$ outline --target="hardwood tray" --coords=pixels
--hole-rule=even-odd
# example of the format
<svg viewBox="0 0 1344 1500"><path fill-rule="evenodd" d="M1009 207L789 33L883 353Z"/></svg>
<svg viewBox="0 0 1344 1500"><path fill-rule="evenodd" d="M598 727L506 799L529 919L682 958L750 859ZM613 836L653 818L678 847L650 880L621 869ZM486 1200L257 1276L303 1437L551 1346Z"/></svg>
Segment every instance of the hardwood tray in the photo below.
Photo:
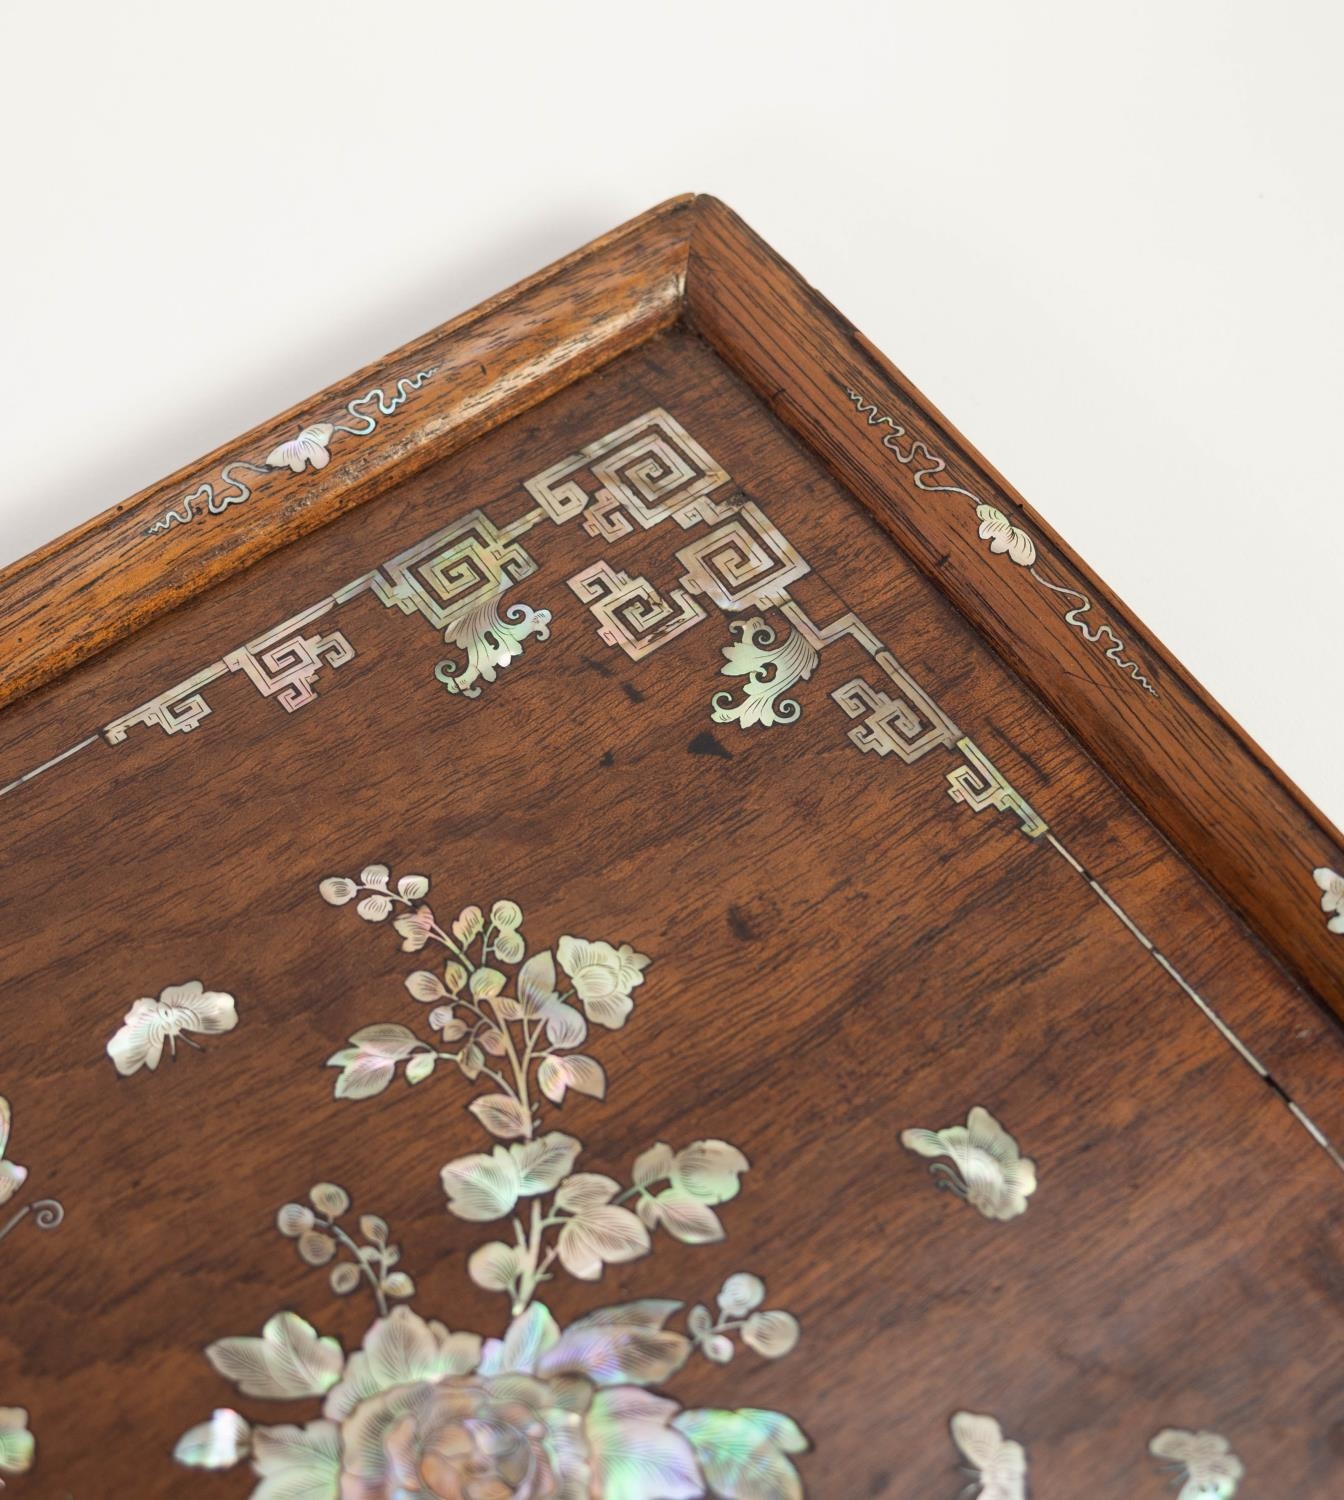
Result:
<svg viewBox="0 0 1344 1500"><path fill-rule="evenodd" d="M0 572L0 805L4 835L0 1242L9 1300L0 1342L0 1465L15 1496L260 1497L269 1500L883 1496L1031 1495L1321 1497L1344 1494L1344 1045L1344 842L1037 515L887 360L718 201L674 199Z"/></svg>

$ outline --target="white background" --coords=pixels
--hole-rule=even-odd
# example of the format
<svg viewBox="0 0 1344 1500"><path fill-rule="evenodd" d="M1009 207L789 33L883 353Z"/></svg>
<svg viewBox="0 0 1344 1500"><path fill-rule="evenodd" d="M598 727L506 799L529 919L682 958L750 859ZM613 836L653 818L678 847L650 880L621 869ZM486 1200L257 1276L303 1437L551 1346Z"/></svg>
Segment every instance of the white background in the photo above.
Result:
<svg viewBox="0 0 1344 1500"><path fill-rule="evenodd" d="M1344 6L1305 0L1130 3L699 3L444 4L426 0L232 0L219 4L10 2L0 24L0 242L0 562L11 559L665 196L692 189L721 195L886 351L1011 479L1330 816L1344 823L1344 569L1338 448L1344 390Z"/></svg>

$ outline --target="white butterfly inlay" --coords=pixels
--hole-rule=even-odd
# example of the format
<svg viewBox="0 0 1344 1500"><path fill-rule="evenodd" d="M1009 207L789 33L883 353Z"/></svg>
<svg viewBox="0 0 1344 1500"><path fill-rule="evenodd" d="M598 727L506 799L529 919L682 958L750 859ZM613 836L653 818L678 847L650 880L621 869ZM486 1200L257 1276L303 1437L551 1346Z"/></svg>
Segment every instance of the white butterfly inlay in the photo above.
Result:
<svg viewBox="0 0 1344 1500"><path fill-rule="evenodd" d="M265 463L272 468L287 467L296 473L302 471L310 462L315 470L325 467L329 461L328 446L334 430L333 423L317 423L302 429L296 437L277 446L266 456Z"/></svg>
<svg viewBox="0 0 1344 1500"><path fill-rule="evenodd" d="M952 1437L977 1485L974 1492L978 1500L1025 1500L1027 1467L1026 1452L1020 1443L1004 1438L1001 1426L993 1417L963 1411L955 1414L950 1423Z"/></svg>

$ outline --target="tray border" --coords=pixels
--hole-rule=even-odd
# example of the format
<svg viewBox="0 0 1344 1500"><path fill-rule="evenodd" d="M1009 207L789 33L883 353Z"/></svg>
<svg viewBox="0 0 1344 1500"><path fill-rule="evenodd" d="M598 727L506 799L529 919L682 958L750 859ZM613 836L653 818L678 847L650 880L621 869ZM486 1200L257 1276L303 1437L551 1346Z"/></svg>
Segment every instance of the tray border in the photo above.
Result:
<svg viewBox="0 0 1344 1500"><path fill-rule="evenodd" d="M237 571L388 489L681 320L694 329L822 461L1276 956L1338 1016L1344 1017L1344 936L1328 927L1316 873L1344 869L1344 837L918 389L725 205L710 196L673 198L85 523L0 572L0 706L18 700ZM230 468L250 468L267 478L240 485ZM1086 601L1069 609L1053 595Z"/></svg>

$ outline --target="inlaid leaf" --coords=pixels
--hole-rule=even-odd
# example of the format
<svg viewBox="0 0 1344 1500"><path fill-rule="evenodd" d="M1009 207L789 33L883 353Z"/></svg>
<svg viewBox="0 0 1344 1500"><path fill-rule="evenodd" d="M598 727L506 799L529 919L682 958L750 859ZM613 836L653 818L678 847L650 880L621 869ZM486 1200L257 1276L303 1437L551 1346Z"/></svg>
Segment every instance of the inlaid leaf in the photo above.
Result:
<svg viewBox="0 0 1344 1500"><path fill-rule="evenodd" d="M675 1188L670 1188L657 1196L660 1223L676 1238L686 1244L702 1244L718 1242L725 1238L723 1226L713 1209L706 1203Z"/></svg>
<svg viewBox="0 0 1344 1500"><path fill-rule="evenodd" d="M523 915L521 908L511 900L504 899L495 902L491 909L490 920L499 929L516 929L521 926Z"/></svg>
<svg viewBox="0 0 1344 1500"><path fill-rule="evenodd" d="M587 1021L578 1009L554 999L542 1008L548 1040L553 1047L566 1049L579 1046L586 1040L588 1033Z"/></svg>
<svg viewBox="0 0 1344 1500"><path fill-rule="evenodd" d="M793 1350L800 1336L800 1327L796 1318L786 1311L769 1310L753 1312L742 1329L743 1342L764 1357L773 1359L782 1357Z"/></svg>
<svg viewBox="0 0 1344 1500"><path fill-rule="evenodd" d="M689 1439L704 1476L714 1494L728 1500L803 1500L802 1482L788 1455L806 1450L808 1442L795 1422L779 1413L744 1409L739 1411L719 1410L694 1410L681 1412L672 1419L672 1425Z"/></svg>
<svg viewBox="0 0 1344 1500"><path fill-rule="evenodd" d="M333 1292L338 1295L347 1295L353 1292L360 1283L360 1271L358 1266L351 1262L343 1262L333 1267L329 1275L329 1283Z"/></svg>
<svg viewBox="0 0 1344 1500"><path fill-rule="evenodd" d="M717 1298L718 1307L727 1316L735 1318L744 1316L759 1307L764 1299L766 1289L763 1280L749 1273L735 1273L725 1280Z"/></svg>
<svg viewBox="0 0 1344 1500"><path fill-rule="evenodd" d="M480 934L484 925L483 917L479 907L469 906L464 908L452 926L452 935L460 947L464 948Z"/></svg>
<svg viewBox="0 0 1344 1500"><path fill-rule="evenodd" d="M389 897L381 894L370 894L359 902L356 908L358 915L365 920L371 922L378 922L386 919L392 911L392 903Z"/></svg>
<svg viewBox="0 0 1344 1500"><path fill-rule="evenodd" d="M358 888L355 882L345 877L331 877L320 881L319 891L323 899L334 906L345 905L357 895Z"/></svg>
<svg viewBox="0 0 1344 1500"><path fill-rule="evenodd" d="M519 1172L519 1196L532 1196L553 1190L570 1172L581 1148L580 1141L562 1132L549 1132L538 1139L511 1147L510 1152Z"/></svg>
<svg viewBox="0 0 1344 1500"><path fill-rule="evenodd" d="M491 1340L486 1343L479 1367L479 1374L494 1375L513 1372L532 1374L547 1351L554 1346L559 1336L557 1325L548 1308L540 1302L533 1302L525 1311L514 1318L506 1332L503 1340Z"/></svg>
<svg viewBox="0 0 1344 1500"><path fill-rule="evenodd" d="M310 1422L303 1428L290 1425L254 1428L252 1436L253 1465L263 1481L253 1492L254 1500L329 1500L338 1492L341 1480L341 1446L339 1429L333 1421L319 1420Z"/></svg>
<svg viewBox="0 0 1344 1500"><path fill-rule="evenodd" d="M410 973L404 981L406 988L413 998L422 1003L432 1003L447 997L448 992L437 975L428 971L421 970Z"/></svg>
<svg viewBox="0 0 1344 1500"><path fill-rule="evenodd" d="M0 1407L0 1473L17 1474L25 1473L32 1467L36 1450L35 1438L27 1426L28 1417L26 1409L15 1407Z"/></svg>
<svg viewBox="0 0 1344 1500"><path fill-rule="evenodd" d="M418 901L426 895L430 887L430 882L427 877L420 875L408 875L400 878L397 883L397 888L400 895L407 900Z"/></svg>
<svg viewBox="0 0 1344 1500"><path fill-rule="evenodd" d="M389 1232L387 1222L380 1217L370 1214L363 1214L359 1221L360 1234L366 1239L380 1245L385 1245L387 1241Z"/></svg>
<svg viewBox="0 0 1344 1500"><path fill-rule="evenodd" d="M976 515L979 520L978 535L983 539L990 541L990 552L1000 555L1006 553L1012 561L1020 566L1029 567L1035 562L1037 554L1034 542L1028 533L1014 525L995 507L982 503L976 506Z"/></svg>
<svg viewBox="0 0 1344 1500"><path fill-rule="evenodd" d="M349 1209L351 1200L348 1193L339 1185L328 1182L319 1182L310 1189L309 1198L317 1210L328 1217L338 1217Z"/></svg>
<svg viewBox="0 0 1344 1500"><path fill-rule="evenodd" d="M342 1050L328 1059L327 1066L341 1067L342 1071L334 1086L334 1096L338 1098L363 1099L375 1096L387 1088L395 1073L395 1063L387 1059L363 1052L356 1048Z"/></svg>
<svg viewBox="0 0 1344 1500"><path fill-rule="evenodd" d="M481 1000L490 1000L501 993L506 983L506 975L490 966L474 969L469 978L469 988L474 999Z"/></svg>
<svg viewBox="0 0 1344 1500"><path fill-rule="evenodd" d="M599 1280L604 1265L623 1263L640 1257L650 1251L649 1231L635 1214L619 1206L606 1205L589 1209L581 1216L567 1221L561 1230L557 1243L559 1259L569 1273L582 1280Z"/></svg>
<svg viewBox="0 0 1344 1500"><path fill-rule="evenodd" d="M598 1310L568 1326L551 1349L538 1362L537 1373L545 1377L583 1376L599 1386L621 1384L656 1385L666 1381L684 1365L692 1346L684 1335L665 1329L667 1318L680 1309L680 1302L658 1299L644 1299Z"/></svg>
<svg viewBox="0 0 1344 1500"><path fill-rule="evenodd" d="M485 1065L485 1057L483 1049L473 1040L464 1048L459 1056L458 1065L461 1072L469 1080L473 1081L478 1078Z"/></svg>
<svg viewBox="0 0 1344 1500"><path fill-rule="evenodd" d="M561 1102L568 1087L568 1077L560 1059L552 1056L543 1059L538 1069L537 1079L539 1087L547 1098L556 1103Z"/></svg>
<svg viewBox="0 0 1344 1500"><path fill-rule="evenodd" d="M305 1205L290 1203L285 1205L278 1211L276 1219L277 1227L282 1235L288 1238L295 1238L313 1227L315 1220L314 1211Z"/></svg>
<svg viewBox="0 0 1344 1500"><path fill-rule="evenodd" d="M441 1181L448 1198L448 1209L459 1217L472 1222L486 1222L502 1218L510 1212L523 1192L523 1182L517 1161L507 1148L497 1146L491 1154L476 1153L450 1162L441 1170Z"/></svg>
<svg viewBox="0 0 1344 1500"><path fill-rule="evenodd" d="M393 922L393 927L402 938L402 950L406 952L417 952L424 948L432 933L434 925L434 914L428 905L420 905L414 911L402 913L396 916Z"/></svg>
<svg viewBox="0 0 1344 1500"><path fill-rule="evenodd" d="M209 1420L188 1430L174 1447L173 1458L183 1465L208 1469L225 1469L233 1466L249 1455L251 1444L251 1425L236 1412L229 1409L216 1409ZM4 1464L0 1454L0 1468Z"/></svg>
<svg viewBox="0 0 1344 1500"><path fill-rule="evenodd" d="M567 1178L556 1192L555 1207L570 1213L580 1215L592 1209L609 1203L619 1190L619 1183L605 1175L593 1173L578 1173Z"/></svg>
<svg viewBox="0 0 1344 1500"><path fill-rule="evenodd" d="M415 1287L413 1279L406 1273L402 1271L395 1271L383 1278L381 1285L383 1290L388 1297L403 1300L413 1297L415 1293Z"/></svg>
<svg viewBox="0 0 1344 1500"><path fill-rule="evenodd" d="M635 1185L643 1188L647 1188L657 1182L668 1179L671 1175L675 1158L672 1149L665 1143L659 1142L638 1156L633 1165L632 1178Z"/></svg>
<svg viewBox="0 0 1344 1500"><path fill-rule="evenodd" d="M600 1064L588 1056L575 1054L564 1058L563 1062L568 1078L569 1088L578 1093L604 1100L606 1092L606 1075Z"/></svg>
<svg viewBox="0 0 1344 1500"><path fill-rule="evenodd" d="M489 1094L474 1100L467 1107L492 1134L501 1139L515 1139L527 1135L531 1127L530 1113L515 1099L505 1094Z"/></svg>
<svg viewBox="0 0 1344 1500"><path fill-rule="evenodd" d="M309 1266L320 1267L329 1263L337 1252L334 1241L319 1230L311 1229L298 1236L297 1246L300 1256Z"/></svg>
<svg viewBox="0 0 1344 1500"><path fill-rule="evenodd" d="M524 1013L530 1019L537 1017L556 997L556 974L553 954L548 950L533 954L519 971L517 984L518 998Z"/></svg>
<svg viewBox="0 0 1344 1500"><path fill-rule="evenodd" d="M428 1024L440 1034L445 1042L455 1041L466 1035L468 1028L465 1022L456 1016L452 1005L436 1006L428 1015Z"/></svg>
<svg viewBox="0 0 1344 1500"><path fill-rule="evenodd" d="M593 1476L593 1493L607 1500L645 1500L652 1495L664 1500L691 1500L706 1493L690 1442L669 1423L677 1412L676 1403L632 1386L599 1391L593 1401L586 1422Z"/></svg>
<svg viewBox="0 0 1344 1500"><path fill-rule="evenodd" d="M384 864L371 864L363 869L360 876L360 884L378 891L387 891L390 872L389 867Z"/></svg>
<svg viewBox="0 0 1344 1500"><path fill-rule="evenodd" d="M445 962L444 971L444 982L449 992L456 995L466 986L468 977L466 969L460 964L452 960Z"/></svg>
<svg viewBox="0 0 1344 1500"><path fill-rule="evenodd" d="M487 1055L497 1057L504 1056L507 1050L503 1032L498 1027L484 1027L478 1032L477 1039L479 1044Z"/></svg>
<svg viewBox="0 0 1344 1500"><path fill-rule="evenodd" d="M7 1202L18 1190L27 1179L28 1173L26 1168L11 1161L0 1161L0 1204Z"/></svg>
<svg viewBox="0 0 1344 1500"><path fill-rule="evenodd" d="M740 1175L749 1169L749 1162L742 1152L723 1140L710 1139L697 1141L676 1154L672 1174L674 1184L687 1195L711 1204L721 1204L736 1196L740 1188Z"/></svg>
<svg viewBox="0 0 1344 1500"><path fill-rule="evenodd" d="M345 1357L337 1339L319 1337L314 1328L293 1312L281 1312L265 1323L261 1338L247 1337L227 1338L210 1345L204 1353L214 1369L246 1395L262 1399L291 1399L322 1395L339 1380Z"/></svg>
<svg viewBox="0 0 1344 1500"><path fill-rule="evenodd" d="M409 1056L420 1045L417 1037L406 1027L397 1023L380 1023L363 1028L352 1035L350 1039L351 1044L367 1054L397 1061Z"/></svg>
<svg viewBox="0 0 1344 1500"><path fill-rule="evenodd" d="M472 1253L468 1261L468 1272L473 1282L485 1290L501 1292L507 1292L523 1268L523 1258L518 1249L503 1242L495 1241L482 1246Z"/></svg>
<svg viewBox="0 0 1344 1500"><path fill-rule="evenodd" d="M405 1074L408 1083L414 1085L427 1079L433 1072L437 1064L437 1057L429 1051L415 1054L406 1064Z"/></svg>
<svg viewBox="0 0 1344 1500"><path fill-rule="evenodd" d="M946 1154L947 1148L939 1132L921 1128L911 1128L903 1131L900 1138L902 1144L905 1148L925 1157L936 1157Z"/></svg>
<svg viewBox="0 0 1344 1500"><path fill-rule="evenodd" d="M574 1054L562 1057L549 1056L544 1059L538 1071L538 1082L544 1094L554 1102L560 1103L568 1089L599 1099L604 1098L606 1090L606 1075L600 1064L585 1055Z"/></svg>
<svg viewBox="0 0 1344 1500"><path fill-rule="evenodd" d="M515 963L522 959L526 950L526 945L522 934L516 931L507 930L499 932L493 940L491 947L494 955L504 962Z"/></svg>

